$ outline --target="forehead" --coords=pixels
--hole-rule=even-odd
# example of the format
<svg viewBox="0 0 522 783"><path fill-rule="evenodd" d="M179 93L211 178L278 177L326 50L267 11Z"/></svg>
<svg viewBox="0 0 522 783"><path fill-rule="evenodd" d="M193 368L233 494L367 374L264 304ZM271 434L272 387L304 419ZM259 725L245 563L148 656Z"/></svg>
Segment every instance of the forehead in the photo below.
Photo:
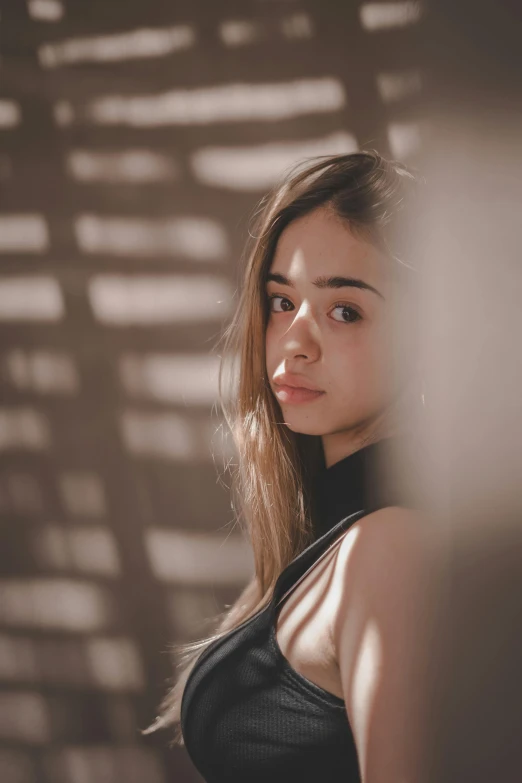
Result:
<svg viewBox="0 0 522 783"><path fill-rule="evenodd" d="M279 238L269 271L278 271L299 282L303 283L320 275L348 275L361 278L379 289L392 285L393 279L392 273L393 261L385 256L377 247L360 235L352 231L347 221L341 219L328 208L320 207L312 212L291 222L284 230Z"/></svg>

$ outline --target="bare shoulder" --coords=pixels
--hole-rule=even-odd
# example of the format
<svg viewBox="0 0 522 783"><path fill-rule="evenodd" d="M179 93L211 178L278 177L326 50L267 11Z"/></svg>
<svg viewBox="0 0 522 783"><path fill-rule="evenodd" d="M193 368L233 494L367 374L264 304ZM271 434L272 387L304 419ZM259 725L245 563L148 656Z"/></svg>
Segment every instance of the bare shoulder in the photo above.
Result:
<svg viewBox="0 0 522 783"><path fill-rule="evenodd" d="M424 724L420 705L429 703L427 664L435 631L440 589L445 582L446 552L442 531L423 512L401 507L387 507L364 516L343 535L333 573L331 641L341 687L360 760L363 779L377 782L404 779L418 780L414 750L421 745L412 739Z"/></svg>
<svg viewBox="0 0 522 783"><path fill-rule="evenodd" d="M336 597L332 631L332 640L338 653L345 638L364 617L378 616L385 627L389 622L397 627L399 618L409 609L414 615L413 606L415 602L420 607L424 601L429 601L433 585L440 585L440 575L446 564L444 534L424 511L391 505L366 515L345 533L339 547L334 570L335 593Z"/></svg>
<svg viewBox="0 0 522 783"><path fill-rule="evenodd" d="M395 566L402 568L432 560L443 543L442 531L438 530L433 520L425 512L405 507L391 506L380 509L364 516L345 533L339 548L338 559L338 569L352 569L361 568L367 574L379 569L386 563L390 569Z"/></svg>

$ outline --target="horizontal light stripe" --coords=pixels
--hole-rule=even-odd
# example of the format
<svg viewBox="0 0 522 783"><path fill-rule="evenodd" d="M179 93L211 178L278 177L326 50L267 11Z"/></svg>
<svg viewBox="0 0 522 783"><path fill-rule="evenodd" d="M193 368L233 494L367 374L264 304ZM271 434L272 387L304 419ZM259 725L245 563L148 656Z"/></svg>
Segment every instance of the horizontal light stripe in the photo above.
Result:
<svg viewBox="0 0 522 783"><path fill-rule="evenodd" d="M232 447L231 442L223 425L211 420L209 415L194 417L183 416L175 413L151 412L129 409L123 413L120 422L123 442L132 455L143 458L156 458L187 463L205 463L217 458L227 457Z"/></svg>
<svg viewBox="0 0 522 783"><path fill-rule="evenodd" d="M238 20L226 20L219 25L218 31L221 41L227 46L232 47L243 46L264 38L266 34L266 30L262 24L257 21L236 19Z"/></svg>
<svg viewBox="0 0 522 783"><path fill-rule="evenodd" d="M36 560L42 567L66 570L74 570L88 574L112 577L118 576L122 570L116 541L111 531L102 527L79 527L68 529L58 526L48 525L36 531L31 540Z"/></svg>
<svg viewBox="0 0 522 783"><path fill-rule="evenodd" d="M362 27L367 30L373 31L407 26L416 23L420 20L422 12L422 5L416 0L406 0L399 2L371 2L362 4L359 9L360 18Z"/></svg>
<svg viewBox="0 0 522 783"><path fill-rule="evenodd" d="M49 248L49 235L46 219L40 214L18 214L6 215L0 215L0 253L22 252L27 253L43 253Z"/></svg>
<svg viewBox="0 0 522 783"><path fill-rule="evenodd" d="M51 448L51 432L47 418L37 410L27 407L18 408L6 408L0 409L0 451L21 449L31 451L41 451Z"/></svg>
<svg viewBox="0 0 522 783"><path fill-rule="evenodd" d="M77 149L70 152L67 157L67 167L70 177L82 182L127 183L141 183L170 181L178 177L179 169L172 157L154 152L148 149L137 149L102 151L83 149Z"/></svg>
<svg viewBox="0 0 522 783"><path fill-rule="evenodd" d="M252 576L253 562L250 548L244 540L237 535L225 537L213 534L197 533L190 531L147 529L145 542L152 569L157 578L163 581L189 585L234 585L244 583Z"/></svg>
<svg viewBox="0 0 522 783"><path fill-rule="evenodd" d="M39 48L38 53L40 64L45 67L50 68L84 62L113 62L165 56L192 47L196 39L195 29L188 25L181 25L168 28L146 28L106 35L70 39L54 43L46 43Z"/></svg>
<svg viewBox="0 0 522 783"><path fill-rule="evenodd" d="M75 232L78 245L83 252L95 254L108 254L131 257L157 255L164 256L181 256L200 261L211 261L222 259L228 251L228 240L224 228L213 219L189 216L169 219L151 219L116 217L108 217L92 214L85 214L77 217L75 221Z"/></svg>
<svg viewBox="0 0 522 783"><path fill-rule="evenodd" d="M233 48L274 40L274 34L290 40L311 38L314 34L314 26L311 18L308 14L300 12L286 16L277 21L276 25L271 24L271 21L242 19L231 19L223 21L218 28L218 34L222 42L226 46Z"/></svg>
<svg viewBox="0 0 522 783"><path fill-rule="evenodd" d="M150 127L166 125L202 125L226 122L263 121L275 121L309 115L336 112L345 107L346 99L344 88L340 80L334 77L297 80L286 82L255 84L239 83L192 89L175 90L155 95L140 95L131 97L118 95L104 97L93 101L83 110L66 103L60 110L63 119L68 110L67 121L72 121L75 115L98 124L107 125L125 125L135 127Z"/></svg>
<svg viewBox="0 0 522 783"><path fill-rule="evenodd" d="M141 690L144 682L142 662L134 640L126 637L102 636L71 638L56 638L55 636L39 638L0 634L0 680L4 682L23 682L86 687L100 689L107 691L134 691Z"/></svg>
<svg viewBox="0 0 522 783"><path fill-rule="evenodd" d="M158 274L129 276L101 275L93 277L89 282L88 291L91 306L96 317L101 322L118 326L139 325L143 326L173 323L188 323L213 321L220 321L230 310L233 295L230 282L224 278L204 276L162 275Z"/></svg>
<svg viewBox="0 0 522 783"><path fill-rule="evenodd" d="M99 586L90 583L63 579L24 578L23 580L0 579L0 623L20 627L28 627L76 632L91 632L110 626L115 621L111 595Z"/></svg>
<svg viewBox="0 0 522 783"><path fill-rule="evenodd" d="M13 101L5 99L0 99L0 128L10 128L19 125L21 121L21 113L19 105Z"/></svg>
<svg viewBox="0 0 522 783"><path fill-rule="evenodd" d="M55 322L64 318L65 310L61 289L57 280L51 277L39 276L23 276L17 277L11 276L0 279L0 321L50 321Z"/></svg>
<svg viewBox="0 0 522 783"><path fill-rule="evenodd" d="M312 18L307 14L303 12L299 12L285 17L281 20L281 30L284 36L289 39L307 39L312 38L315 34L315 27Z"/></svg>
<svg viewBox="0 0 522 783"><path fill-rule="evenodd" d="M73 358L64 353L48 350L27 351L20 349L13 349L6 354L2 361L9 383L20 390L30 391L42 394L56 394L69 395L77 393L80 387L79 375Z"/></svg>
<svg viewBox="0 0 522 783"><path fill-rule="evenodd" d="M204 184L242 191L254 191L263 190L273 185L283 176L285 169L305 158L319 155L351 153L359 149L355 135L342 131L321 138L304 140L272 142L254 146L230 147L208 147L200 149L191 155L190 162L195 177Z"/></svg>
<svg viewBox="0 0 522 783"><path fill-rule="evenodd" d="M385 73L379 73L376 78L379 93L383 102L388 104L416 94L420 92L422 85L422 80L420 71L416 70Z"/></svg>
<svg viewBox="0 0 522 783"><path fill-rule="evenodd" d="M122 357L119 362L120 379L124 388L128 394L134 397L156 401L188 405L212 405L218 398L218 381L219 357L211 355L168 355L149 354L144 356L128 355Z"/></svg>
<svg viewBox="0 0 522 783"><path fill-rule="evenodd" d="M28 0L27 6L30 17L38 21L49 22L56 22L63 18L64 12L64 7L61 0Z"/></svg>
<svg viewBox="0 0 522 783"><path fill-rule="evenodd" d="M99 687L109 691L139 691L143 689L145 682L145 677L141 658L135 642L127 638L93 638L86 641L86 653L94 687Z"/></svg>
<svg viewBox="0 0 522 783"><path fill-rule="evenodd" d="M388 127L388 140L393 158L404 159L411 155L418 153L421 147L421 138L419 124L414 122L408 123L409 122L399 123L391 123Z"/></svg>

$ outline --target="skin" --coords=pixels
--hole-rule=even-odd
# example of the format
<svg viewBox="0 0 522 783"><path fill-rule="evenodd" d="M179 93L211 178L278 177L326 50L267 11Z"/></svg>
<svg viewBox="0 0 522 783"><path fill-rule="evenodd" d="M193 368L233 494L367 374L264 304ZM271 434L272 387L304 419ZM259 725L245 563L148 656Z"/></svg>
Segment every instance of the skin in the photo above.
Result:
<svg viewBox="0 0 522 783"><path fill-rule="evenodd" d="M269 280L266 293L272 296L266 334L266 370L271 389L276 394L275 376L285 371L301 375L308 384L325 392L322 396L300 404L279 402L286 425L295 432L321 436L327 468L370 441L396 433L398 427L397 410L408 401L409 385L397 383L395 335L398 315L406 314L391 263L376 247L356 233L328 207L322 207L288 225L280 237L269 272L284 275L294 287ZM434 637L433 624L441 570L440 545L416 510L388 506L366 516L345 533L333 566L328 595L323 597L331 608L329 627L318 629L331 640L331 653L357 749L363 783L415 783L423 778L429 746L426 713L433 701L434 685L430 664ZM359 278L379 292L357 288L318 288L311 282L321 275Z"/></svg>
<svg viewBox="0 0 522 783"><path fill-rule="evenodd" d="M309 402L294 404L279 401L286 425L295 432L321 436L327 467L358 449L366 442L393 434L396 430L396 413L401 394L394 371L393 321L399 296L397 283L392 273L392 262L372 244L351 231L347 222L341 219L328 207L321 207L295 220L286 227L279 239L269 272L282 274L294 283L294 287L271 281L267 285L267 295L278 295L269 301L270 310L266 333L266 366L269 383L275 395L274 376L282 372L299 373L312 387L322 389L325 394ZM334 288L318 288L311 283L319 276L341 276L361 279L379 292L354 287Z"/></svg>
<svg viewBox="0 0 522 783"><path fill-rule="evenodd" d="M368 515L349 529L342 541L334 570L331 599L335 604L330 632L348 718L355 740L363 783L415 783L431 779L431 716L437 708L438 676L442 650L438 645L441 623L441 600L447 593L447 569L448 555L443 531L419 511L398 507L386 507Z"/></svg>

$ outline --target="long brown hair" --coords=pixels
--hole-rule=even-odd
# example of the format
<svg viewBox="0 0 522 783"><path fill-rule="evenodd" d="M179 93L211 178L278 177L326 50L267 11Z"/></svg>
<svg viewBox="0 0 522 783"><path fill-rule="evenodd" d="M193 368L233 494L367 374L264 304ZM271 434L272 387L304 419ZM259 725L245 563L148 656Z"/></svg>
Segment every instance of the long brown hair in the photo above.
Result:
<svg viewBox="0 0 522 783"><path fill-rule="evenodd" d="M184 745L180 724L181 701L186 681L198 657L207 646L257 613L268 603L279 574L313 539L313 501L310 492L314 477L324 463L321 438L292 432L284 425L280 409L267 381L265 361L265 333L268 313L265 297L265 281L279 237L289 222L327 204L356 231L367 237L396 262L397 269L412 269L407 257L404 226L419 178L412 169L397 161L390 161L371 150L348 154L316 157L297 164L288 172L286 177L262 199L255 214L255 225L245 249L243 285L234 315L220 341L223 345L219 376L219 401L236 448L237 464L232 474L232 489L237 520L246 530L253 550L255 574L234 603L216 618L216 633L202 640L172 646L180 671L175 682L161 703L158 717L143 733L174 725L173 744Z"/></svg>

